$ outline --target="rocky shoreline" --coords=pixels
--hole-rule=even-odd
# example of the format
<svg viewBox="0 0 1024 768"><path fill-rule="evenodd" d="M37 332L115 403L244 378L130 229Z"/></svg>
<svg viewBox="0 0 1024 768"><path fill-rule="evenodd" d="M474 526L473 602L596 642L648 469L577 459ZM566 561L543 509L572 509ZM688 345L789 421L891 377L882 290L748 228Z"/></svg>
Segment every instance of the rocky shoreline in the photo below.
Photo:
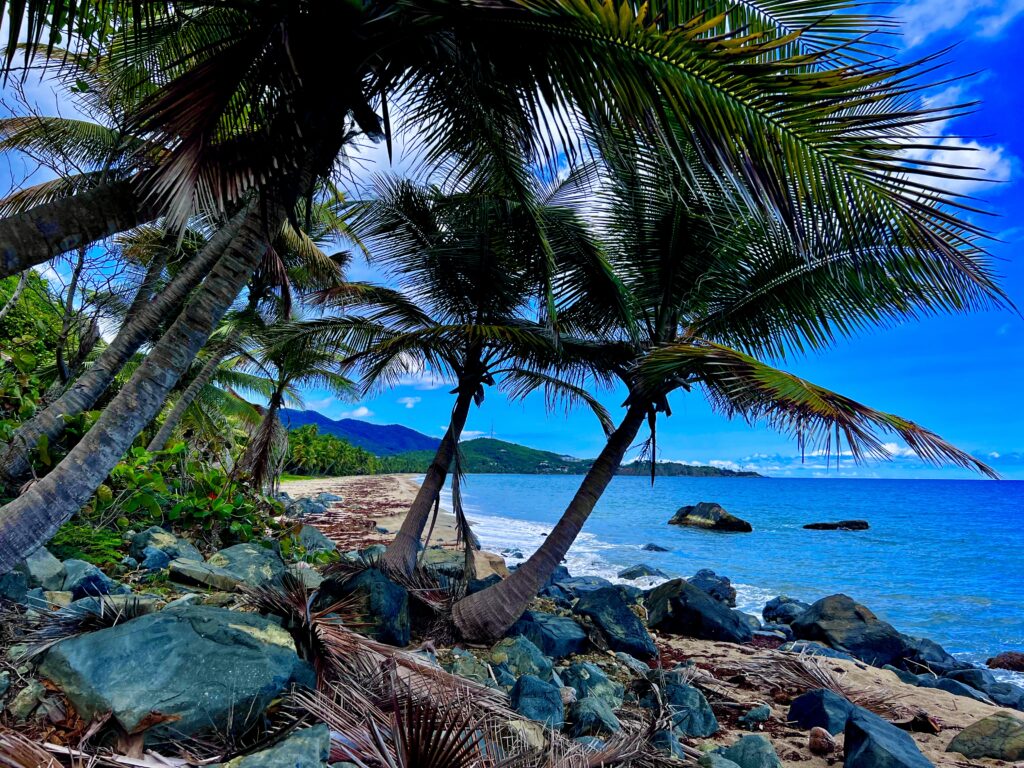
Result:
<svg viewBox="0 0 1024 768"><path fill-rule="evenodd" d="M664 765L696 763L706 768L768 768L844 764L850 768L997 765L1024 762L1024 689L997 680L990 671L960 662L931 640L907 636L846 595L835 594L810 604L782 595L766 603L760 618L735 610L735 591L727 579L707 570L646 589L559 569L506 637L489 647L424 643L432 597L386 575L375 563L415 485L409 478L347 478L285 489L292 526L288 539L271 546L241 543L204 557L191 543L157 527L132 534L129 577L120 582L81 560L61 562L42 550L0 581L0 594L9 604L0 641L0 755L20 732L57 751L88 732L115 765L210 764L211 755L232 756L230 766L350 766L359 746L358 727L311 693L323 688L317 643L399 667L441 685L458 685L504 712L500 725L532 748L564 751L564 765L577 765L574 756L609 754L608 764ZM464 553L451 546L449 520L440 518L423 563L439 584L463 577ZM501 556L476 552L470 590L478 590L508 574ZM117 762L118 756L173 755L167 744L186 745L195 762ZM325 623L311 636L302 622L321 614L360 617L347 628ZM639 563L619 574L623 579L664 576ZM282 700L290 701L292 730L269 726L282 720ZM305 608L289 614L287 596L298 595ZM246 742L254 727L274 736ZM644 748L623 759L625 744L640 744Z"/></svg>

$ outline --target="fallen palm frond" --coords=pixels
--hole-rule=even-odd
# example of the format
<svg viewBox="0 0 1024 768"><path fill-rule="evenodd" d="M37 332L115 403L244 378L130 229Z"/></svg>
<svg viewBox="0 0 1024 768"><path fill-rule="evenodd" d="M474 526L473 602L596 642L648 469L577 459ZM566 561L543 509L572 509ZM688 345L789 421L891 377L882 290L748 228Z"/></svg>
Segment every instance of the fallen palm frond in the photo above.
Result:
<svg viewBox="0 0 1024 768"><path fill-rule="evenodd" d="M31 620L34 625L25 638L26 650L21 658L30 659L40 656L61 641L92 632L112 627L151 612L151 604L138 599L115 600L108 596L101 596L87 604L76 604L54 611L42 610Z"/></svg>
<svg viewBox="0 0 1024 768"><path fill-rule="evenodd" d="M42 747L31 740L14 732L0 726L0 768L61 768L61 764Z"/></svg>

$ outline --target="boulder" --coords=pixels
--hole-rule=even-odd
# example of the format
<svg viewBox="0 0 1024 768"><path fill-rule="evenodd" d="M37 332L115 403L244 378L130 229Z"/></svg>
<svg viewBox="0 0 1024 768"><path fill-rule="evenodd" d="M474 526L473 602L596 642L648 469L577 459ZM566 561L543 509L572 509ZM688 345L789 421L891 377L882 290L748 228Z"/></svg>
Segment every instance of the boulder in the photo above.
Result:
<svg viewBox="0 0 1024 768"><path fill-rule="evenodd" d="M669 549L660 545L653 543L647 543L640 548L644 551L655 552L669 552Z"/></svg>
<svg viewBox="0 0 1024 768"><path fill-rule="evenodd" d="M613 710L622 707L624 695L624 686L620 683L613 681L595 664L589 662L575 663L564 670L558 671L564 684L576 690L577 694L577 700L593 696L603 699Z"/></svg>
<svg viewBox="0 0 1024 768"><path fill-rule="evenodd" d="M651 737L649 743L654 749L674 758L681 760L686 760L686 753L679 739L672 730L664 729L655 732Z"/></svg>
<svg viewBox="0 0 1024 768"><path fill-rule="evenodd" d="M767 603L762 611L762 616L766 624L791 624L810 608L810 604L806 603L784 595L780 595L774 598Z"/></svg>
<svg viewBox="0 0 1024 768"><path fill-rule="evenodd" d="M28 581L28 576L23 572L17 570L13 570L0 576L0 599L3 599L14 602L22 602L25 598L29 590Z"/></svg>
<svg viewBox="0 0 1024 768"><path fill-rule="evenodd" d="M493 646L490 653L490 659L493 664L505 664L514 676L518 677L524 675L533 675L543 680L550 680L552 669L552 661L533 643L525 637L519 635L503 639Z"/></svg>
<svg viewBox="0 0 1024 768"><path fill-rule="evenodd" d="M948 746L947 751L961 754L970 759L990 758L1009 762L1024 761L1024 720L1005 712L997 712L972 724L956 736Z"/></svg>
<svg viewBox="0 0 1024 768"><path fill-rule="evenodd" d="M614 734L620 730L621 725L611 708L604 699L597 697L587 697L576 702L572 707L569 714L569 734L574 737L585 736L595 736L603 734Z"/></svg>
<svg viewBox="0 0 1024 768"><path fill-rule="evenodd" d="M510 630L509 635L522 635L536 645L545 655L558 659L584 652L589 644L586 633L576 621L568 617L554 615L538 611L526 611Z"/></svg>
<svg viewBox="0 0 1024 768"><path fill-rule="evenodd" d="M622 651L639 658L647 659L657 657L658 651L644 624L626 603L619 591L611 586L583 593L573 609L580 614L589 617L602 633L612 651Z"/></svg>
<svg viewBox="0 0 1024 768"><path fill-rule="evenodd" d="M515 683L510 694L510 702L513 709L518 713L529 719L543 723L549 728L560 729L564 724L564 710L559 687L544 681L533 675L523 675Z"/></svg>
<svg viewBox="0 0 1024 768"><path fill-rule="evenodd" d="M231 760L212 768L323 768L330 755L331 739L330 731L326 725L320 724L315 726L295 731L271 748Z"/></svg>
<svg viewBox="0 0 1024 768"><path fill-rule="evenodd" d="M741 768L782 768L782 764L769 740L761 735L749 735L742 737L728 748L721 748L715 751L727 760L731 761Z"/></svg>
<svg viewBox="0 0 1024 768"><path fill-rule="evenodd" d="M988 660L985 664L991 668L1002 669L1020 672L1024 672L1024 653L1020 652L1003 652Z"/></svg>
<svg viewBox="0 0 1024 768"><path fill-rule="evenodd" d="M203 586L225 591L233 591L237 585L243 582L237 576L223 569L204 562L180 559L172 561L169 565L169 578L173 581L185 584Z"/></svg>
<svg viewBox="0 0 1024 768"><path fill-rule="evenodd" d="M317 503L327 506L336 503L344 501L344 497L335 493L325 492L321 492L312 497L312 500Z"/></svg>
<svg viewBox="0 0 1024 768"><path fill-rule="evenodd" d="M46 654L39 672L64 692L86 722L106 712L129 734L145 731L147 743L210 732L238 733L255 724L269 704L293 684L314 685L312 668L298 658L292 637L275 622L257 615L204 606L185 606L178 610L157 612L100 630L61 641Z"/></svg>
<svg viewBox="0 0 1024 768"><path fill-rule="evenodd" d="M864 662L880 667L889 664L899 667L905 667L904 661L916 659L918 655L910 640L891 625L881 620L871 611L844 594L836 594L817 601L791 625L795 635L801 639L820 641L834 648L848 653Z"/></svg>
<svg viewBox="0 0 1024 768"><path fill-rule="evenodd" d="M292 537L295 542L305 550L307 554L314 554L335 552L337 548L336 544L316 527L308 525L301 525L298 531Z"/></svg>
<svg viewBox="0 0 1024 768"><path fill-rule="evenodd" d="M648 625L665 633L686 635L698 638L741 643L749 642L752 638L752 629L746 622L705 592L681 579L676 579L658 586L647 593L645 602L648 612Z"/></svg>
<svg viewBox="0 0 1024 768"><path fill-rule="evenodd" d="M669 521L669 524L700 528L708 530L727 532L752 532L752 526L746 521L733 515L716 503L702 502L697 504L681 507Z"/></svg>
<svg viewBox="0 0 1024 768"><path fill-rule="evenodd" d="M961 683L981 692L998 705L1013 709L1024 710L1024 689L1012 684L998 681L990 670L981 668L972 667L964 669L954 670L947 674L947 678Z"/></svg>
<svg viewBox="0 0 1024 768"><path fill-rule="evenodd" d="M410 639L409 596L405 588L393 582L379 569L369 568L340 585L327 590L328 594L342 597L355 596L357 609L366 625L356 628L360 632L366 634L381 642L400 647L408 646ZM328 580L324 585L331 584Z"/></svg>
<svg viewBox="0 0 1024 768"><path fill-rule="evenodd" d="M833 735L843 732L849 718L856 706L845 698L827 689L816 689L800 695L792 701L787 718L788 722L806 730L818 727L823 728Z"/></svg>
<svg viewBox="0 0 1024 768"><path fill-rule="evenodd" d="M207 561L209 565L220 568L251 586L261 586L280 582L287 569L285 564L278 553L257 543L242 543L224 549L210 556Z"/></svg>
<svg viewBox="0 0 1024 768"><path fill-rule="evenodd" d="M582 576L580 577L570 577L554 583L554 585L575 598L583 595L584 593L614 586L608 579L595 576Z"/></svg>
<svg viewBox="0 0 1024 768"><path fill-rule="evenodd" d="M760 629L754 631L755 636L774 637L787 641L791 641L795 639L795 635L793 634L792 630L788 624L763 624Z"/></svg>
<svg viewBox="0 0 1024 768"><path fill-rule="evenodd" d="M854 661L854 658L849 654L828 647L816 642L801 640L798 640L785 643L779 647L779 651L801 654Z"/></svg>
<svg viewBox="0 0 1024 768"><path fill-rule="evenodd" d="M645 678L651 667L646 663L627 653L619 651L615 653L616 659L633 673Z"/></svg>
<svg viewBox="0 0 1024 768"><path fill-rule="evenodd" d="M736 763L714 752L703 754L697 761L697 765L703 768L740 768Z"/></svg>
<svg viewBox="0 0 1024 768"><path fill-rule="evenodd" d="M702 692L687 683L679 672L662 672L658 670L649 672L648 678L651 682L659 686L662 703L667 707L671 717L674 732L679 736L693 738L706 738L715 734L719 729L719 724L706 698ZM657 700L652 692L644 696L640 702L641 706L655 708Z"/></svg>
<svg viewBox="0 0 1024 768"><path fill-rule="evenodd" d="M473 565L475 574L477 579L487 579L495 577L502 579L507 578L510 573L503 557L495 553L480 549L473 550Z"/></svg>
<svg viewBox="0 0 1024 768"><path fill-rule="evenodd" d="M65 576L62 590L71 592L75 600L91 595L123 594L129 590L123 585L118 584L108 577L94 565L81 560L70 559L64 562Z"/></svg>
<svg viewBox="0 0 1024 768"><path fill-rule="evenodd" d="M668 578L667 574L657 569L645 564L637 564L626 568L618 572L617 577L629 580L635 580L648 577L661 578Z"/></svg>
<svg viewBox="0 0 1024 768"><path fill-rule="evenodd" d="M771 709L767 704L762 704L754 707L738 718L738 723L748 730L752 731L761 729L761 726L769 720L771 716Z"/></svg>
<svg viewBox="0 0 1024 768"><path fill-rule="evenodd" d="M28 720L32 714L44 699L46 695L46 690L38 680L30 679L27 685L16 694L7 705L7 710L16 723Z"/></svg>
<svg viewBox="0 0 1024 768"><path fill-rule="evenodd" d="M736 607L736 591L728 577L718 576L712 569L701 569L686 581L705 592L713 598L732 608Z"/></svg>
<svg viewBox="0 0 1024 768"><path fill-rule="evenodd" d="M144 558L140 565L144 569L149 572L153 572L160 571L168 567L171 561L170 557L164 551L148 545L143 551Z"/></svg>
<svg viewBox="0 0 1024 768"><path fill-rule="evenodd" d="M169 560L181 559L192 560L202 562L204 558L197 548L186 540L180 538L158 526L153 526L131 537L130 556L141 563L145 558L145 551L148 546L165 553Z"/></svg>
<svg viewBox="0 0 1024 768"><path fill-rule="evenodd" d="M485 686L493 686L494 682L487 665L482 662L469 652L462 649L454 648L451 652L453 658L451 663L445 665L446 671Z"/></svg>
<svg viewBox="0 0 1024 768"><path fill-rule="evenodd" d="M833 522L821 522L805 524L802 528L810 530L828 530L855 531L868 530L870 527L868 522L864 520L844 520Z"/></svg>
<svg viewBox="0 0 1024 768"><path fill-rule="evenodd" d="M14 569L26 575L28 588L41 588L46 591L52 591L61 590L66 576L64 564L42 546Z"/></svg>
<svg viewBox="0 0 1024 768"><path fill-rule="evenodd" d="M941 645L927 638L919 638L908 635L901 635L909 648L907 659L912 662L906 666L915 671L926 667L937 674L946 674L956 670L969 669L974 668L971 664L957 659L947 652Z"/></svg>
<svg viewBox="0 0 1024 768"><path fill-rule="evenodd" d="M912 737L906 732L868 711L858 707L849 717L845 730L844 748L845 754L844 768L934 768L931 762L921 753Z"/></svg>

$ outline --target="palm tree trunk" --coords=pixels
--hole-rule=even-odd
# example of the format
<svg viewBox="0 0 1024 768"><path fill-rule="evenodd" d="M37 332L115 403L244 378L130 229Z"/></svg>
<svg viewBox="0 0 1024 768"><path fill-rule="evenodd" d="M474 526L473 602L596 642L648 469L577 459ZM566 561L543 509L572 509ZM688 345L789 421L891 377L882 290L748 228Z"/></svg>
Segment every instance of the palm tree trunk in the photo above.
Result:
<svg viewBox="0 0 1024 768"><path fill-rule="evenodd" d="M139 225L156 217L157 212L154 206L138 196L131 180L97 186L84 192L37 206L24 212L0 219L0 278L15 274L28 268L48 261L58 255L75 248L85 247L98 240Z"/></svg>
<svg viewBox="0 0 1024 768"><path fill-rule="evenodd" d="M590 469L562 517L537 551L505 580L478 593L465 597L454 606L453 618L459 631L466 640L484 642L503 636L521 615L564 557L621 464L622 460L643 424L646 416L646 406L635 404L630 406L625 416Z"/></svg>
<svg viewBox="0 0 1024 768"><path fill-rule="evenodd" d="M155 288L162 274L167 262L167 251L161 247L152 257L142 281L125 315L124 321L125 325L135 319L138 315L153 298Z"/></svg>
<svg viewBox="0 0 1024 768"><path fill-rule="evenodd" d="M138 294L133 302L134 316L123 324L116 337L88 370L48 406L18 428L0 458L0 479L7 484L28 472L30 452L45 434L52 445L63 433L66 425L65 417L74 417L92 408L116 376L144 342L148 341L161 323L175 311L209 272L239 231L248 209L239 213L210 239L206 245L151 302L147 296L141 303Z"/></svg>
<svg viewBox="0 0 1024 768"><path fill-rule="evenodd" d="M122 457L133 441L159 410L172 389L258 266L270 240L268 233L276 234L285 217L282 205L272 205L263 211L256 209L250 211L236 236L204 283L128 382L106 408L92 428L55 468L12 502L0 509L0 575L7 572L51 538L58 528L83 506Z"/></svg>
<svg viewBox="0 0 1024 768"><path fill-rule="evenodd" d="M0 310L0 322L18 302L23 292L27 282L27 271L23 271L20 275L18 282L10 297Z"/></svg>
<svg viewBox="0 0 1024 768"><path fill-rule="evenodd" d="M78 285L85 263L86 247L79 247L77 260L73 270L67 292L62 320L62 327L56 345L56 364L58 376L61 384L65 384L70 380L71 372L65 360L67 342L71 333L74 316L74 301Z"/></svg>
<svg viewBox="0 0 1024 768"><path fill-rule="evenodd" d="M238 461L238 466L250 474L254 487L262 489L266 480L272 456L278 413L283 402L285 385L283 381L272 394L269 401L268 406L257 428L253 433L243 457Z"/></svg>
<svg viewBox="0 0 1024 768"><path fill-rule="evenodd" d="M389 568L408 575L412 574L415 569L422 534L433 507L445 483L452 460L467 419L475 388L467 385L460 388L449 426L428 469L423 482L404 520L400 530L383 555L383 562Z"/></svg>

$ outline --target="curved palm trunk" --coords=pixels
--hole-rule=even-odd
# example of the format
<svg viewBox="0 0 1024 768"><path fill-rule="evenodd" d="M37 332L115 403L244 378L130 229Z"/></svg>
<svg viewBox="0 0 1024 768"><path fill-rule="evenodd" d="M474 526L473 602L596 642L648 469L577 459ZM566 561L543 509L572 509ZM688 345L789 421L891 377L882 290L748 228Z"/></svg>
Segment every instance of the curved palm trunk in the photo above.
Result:
<svg viewBox="0 0 1024 768"><path fill-rule="evenodd" d="M53 201L0 220L0 279L47 261L62 253L78 247L85 247L98 240L129 229L156 218L157 209L137 195L132 182L128 180L98 186L70 197Z"/></svg>
<svg viewBox="0 0 1024 768"><path fill-rule="evenodd" d="M40 547L85 504L141 431L159 411L167 396L260 263L268 244L267 232L276 232L284 220L284 209L278 204L265 211L251 210L238 233L198 292L186 306L126 385L119 392L86 435L50 473L34 484L23 494L0 510L0 574L10 571L17 563Z"/></svg>
<svg viewBox="0 0 1024 768"><path fill-rule="evenodd" d="M452 413L450 424L398 533L383 556L385 566L410 576L415 569L421 537L432 509L445 483L458 442L466 423L475 388L466 387L461 389Z"/></svg>
<svg viewBox="0 0 1024 768"><path fill-rule="evenodd" d="M9 299L0 310L0 322L18 302L23 292L27 282L27 271L23 271L20 276L17 284Z"/></svg>
<svg viewBox="0 0 1024 768"><path fill-rule="evenodd" d="M269 401L268 406L243 455L238 464L241 468L250 473L254 486L258 488L263 488L267 477L274 445L275 435L277 428L278 413L283 403L283 397L284 385L282 384L272 395Z"/></svg>
<svg viewBox="0 0 1024 768"><path fill-rule="evenodd" d="M124 366L167 317L173 313L211 270L241 227L246 211L242 211L212 237L207 244L151 302L148 295L134 299L129 319L122 326L114 340L103 351L96 361L77 380L49 405L17 429L0 458L0 480L10 483L28 472L31 451L44 434L52 444L62 435L66 425L65 416L74 417L92 408ZM143 285L151 289L157 278L148 273Z"/></svg>
<svg viewBox="0 0 1024 768"><path fill-rule="evenodd" d="M646 408L641 405L632 405L585 477L580 487L561 518L539 549L504 581L460 600L454 607L453 618L459 631L466 640L485 642L503 636L521 615L560 562L582 529L597 502L616 473L625 455L645 420Z"/></svg>

